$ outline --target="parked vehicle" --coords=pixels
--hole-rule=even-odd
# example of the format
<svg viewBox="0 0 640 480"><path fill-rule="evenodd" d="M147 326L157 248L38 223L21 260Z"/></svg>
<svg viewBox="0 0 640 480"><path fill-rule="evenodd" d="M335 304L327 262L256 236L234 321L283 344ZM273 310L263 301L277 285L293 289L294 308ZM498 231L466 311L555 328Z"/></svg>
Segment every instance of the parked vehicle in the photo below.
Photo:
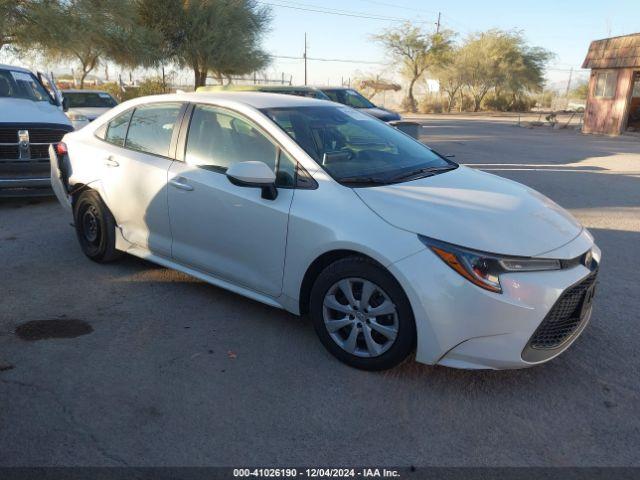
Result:
<svg viewBox="0 0 640 480"><path fill-rule="evenodd" d="M0 65L0 196L51 194L49 170L48 146L59 142L64 134L74 129L62 109L62 99L52 82L42 73L35 74L26 69L7 65Z"/></svg>
<svg viewBox="0 0 640 480"><path fill-rule="evenodd" d="M64 104L66 108L66 112L73 125L76 130L82 128L92 121L118 104L118 102L107 92L96 90L63 90Z"/></svg>
<svg viewBox="0 0 640 480"><path fill-rule="evenodd" d="M330 88L322 88L321 91L329 97L332 101L346 105L364 112L386 122L392 122L401 120L401 116L397 113L375 105L355 89L344 87L332 87Z"/></svg>
<svg viewBox="0 0 640 480"><path fill-rule="evenodd" d="M189 274L258 301L299 314L309 313L321 342L336 357L354 367L373 370L394 367L415 349L418 362L464 368L519 368L546 362L568 348L589 322L600 253L590 234L566 211L541 194L515 182L459 165L388 125L358 111L335 103L291 96L257 93L211 94L197 93L147 97L125 102L81 130L65 136L59 147L50 149L53 185L60 202L72 213L77 236L85 255L97 262L109 262L125 252Z"/></svg>
<svg viewBox="0 0 640 480"><path fill-rule="evenodd" d="M297 86L277 85L273 86L265 85L217 85L213 86L199 87L196 91L201 93L206 92L223 92L227 91L242 92L253 92L275 93L299 96L303 97L314 98L322 100L329 100L329 98L320 90L314 87L304 86Z"/></svg>

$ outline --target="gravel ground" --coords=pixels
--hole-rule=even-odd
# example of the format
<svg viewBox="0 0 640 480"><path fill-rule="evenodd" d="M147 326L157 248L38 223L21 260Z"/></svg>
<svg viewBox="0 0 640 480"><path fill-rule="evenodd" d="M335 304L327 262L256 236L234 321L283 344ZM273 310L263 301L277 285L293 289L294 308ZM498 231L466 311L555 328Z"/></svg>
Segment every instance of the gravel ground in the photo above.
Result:
<svg viewBox="0 0 640 480"><path fill-rule="evenodd" d="M634 138L585 137L575 132L519 128L500 122L432 118L424 122L424 140L441 152L455 154L457 160L533 186L573 212L593 233L604 255L592 324L564 355L543 366L527 370L466 372L408 362L386 373L365 373L342 365L325 352L308 321L243 298L186 276L130 257L104 267L83 258L64 210L51 200L0 200L0 437L0 466L69 465L113 466L380 465L501 466L640 465L640 351L636 337L640 309L640 142ZM77 320L74 338L43 338L37 324L19 328L26 321Z"/></svg>

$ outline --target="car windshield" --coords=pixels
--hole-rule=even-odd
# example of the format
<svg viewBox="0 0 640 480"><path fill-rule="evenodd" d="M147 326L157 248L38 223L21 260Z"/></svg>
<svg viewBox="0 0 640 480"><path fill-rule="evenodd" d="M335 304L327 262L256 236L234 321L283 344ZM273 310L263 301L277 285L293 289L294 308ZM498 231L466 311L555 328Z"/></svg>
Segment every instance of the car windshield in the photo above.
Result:
<svg viewBox="0 0 640 480"><path fill-rule="evenodd" d="M27 99L33 101L55 103L51 97L33 74L26 72L11 70L0 70L0 98L14 98Z"/></svg>
<svg viewBox="0 0 640 480"><path fill-rule="evenodd" d="M421 143L396 129L368 115L346 107L338 106L309 106L262 109L262 111L292 138L320 165L337 181L347 184L373 184L394 183L431 175L455 168L456 164L445 159Z"/></svg>
<svg viewBox="0 0 640 480"><path fill-rule="evenodd" d="M117 103L107 92L63 92L63 96L67 101L70 108L111 108L117 105Z"/></svg>

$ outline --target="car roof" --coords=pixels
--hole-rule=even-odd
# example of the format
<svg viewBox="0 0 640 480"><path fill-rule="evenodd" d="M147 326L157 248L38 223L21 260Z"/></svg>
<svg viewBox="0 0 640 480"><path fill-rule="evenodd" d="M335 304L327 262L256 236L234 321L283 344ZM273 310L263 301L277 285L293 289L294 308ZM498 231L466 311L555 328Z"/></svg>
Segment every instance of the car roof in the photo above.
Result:
<svg viewBox="0 0 640 480"><path fill-rule="evenodd" d="M31 70L21 67L10 65L4 64L0 64L0 69L7 70L11 70L18 71L26 73L33 73Z"/></svg>
<svg viewBox="0 0 640 480"><path fill-rule="evenodd" d="M309 86L283 85L215 85L211 86L198 87L197 91L199 93L210 92L233 91L251 91L274 92L282 92L300 91L315 92L319 90L318 88Z"/></svg>
<svg viewBox="0 0 640 480"><path fill-rule="evenodd" d="M145 97L140 97L129 102L137 104L173 101L186 101L196 103L216 103L221 101L227 104L235 103L252 107L256 109L290 107L315 106L325 105L334 107L338 104L330 101L276 93L245 91L219 91L215 92L202 92L182 93L162 95L156 95Z"/></svg>
<svg viewBox="0 0 640 480"><path fill-rule="evenodd" d="M339 86L335 86L337 87L320 87L318 88L322 91L333 90L354 90L358 91L355 88L351 87Z"/></svg>
<svg viewBox="0 0 640 480"><path fill-rule="evenodd" d="M66 89L62 90L62 93L102 93L111 95L109 92L101 90L78 89L77 89Z"/></svg>

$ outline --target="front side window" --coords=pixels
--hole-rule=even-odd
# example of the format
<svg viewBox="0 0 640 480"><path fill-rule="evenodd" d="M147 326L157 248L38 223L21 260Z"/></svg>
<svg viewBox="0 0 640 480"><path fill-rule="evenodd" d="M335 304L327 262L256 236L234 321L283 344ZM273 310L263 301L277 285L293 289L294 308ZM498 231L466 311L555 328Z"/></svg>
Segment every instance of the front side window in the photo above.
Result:
<svg viewBox="0 0 640 480"><path fill-rule="evenodd" d="M130 110L116 117L108 123L104 136L104 140L112 144L119 146L124 146L125 139L130 120L133 110Z"/></svg>
<svg viewBox="0 0 640 480"><path fill-rule="evenodd" d="M64 92L63 94L68 103L69 108L111 108L117 105L117 103L107 92Z"/></svg>
<svg viewBox="0 0 640 480"><path fill-rule="evenodd" d="M276 146L252 125L240 118L228 112L209 106L196 106L190 124L185 155L186 162L197 166L209 166L222 172L235 163L246 161L262 161L275 171L278 152Z"/></svg>
<svg viewBox="0 0 640 480"><path fill-rule="evenodd" d="M0 70L0 98L14 98L25 99L33 101L42 102L54 103L51 97L32 73L10 70Z"/></svg>
<svg viewBox="0 0 640 480"><path fill-rule="evenodd" d="M595 89L594 95L597 97L609 98L613 98L615 96L617 79L617 71L606 71L597 73Z"/></svg>
<svg viewBox="0 0 640 480"><path fill-rule="evenodd" d="M124 147L146 153L168 157L174 127L183 104L177 103L160 103L147 105L136 108L131 119Z"/></svg>
<svg viewBox="0 0 640 480"><path fill-rule="evenodd" d="M307 106L264 109L262 111L292 138L320 165L337 181L347 184L371 184L394 183L439 173L456 168L456 164L443 158L424 145L394 128L363 113L341 106Z"/></svg>

